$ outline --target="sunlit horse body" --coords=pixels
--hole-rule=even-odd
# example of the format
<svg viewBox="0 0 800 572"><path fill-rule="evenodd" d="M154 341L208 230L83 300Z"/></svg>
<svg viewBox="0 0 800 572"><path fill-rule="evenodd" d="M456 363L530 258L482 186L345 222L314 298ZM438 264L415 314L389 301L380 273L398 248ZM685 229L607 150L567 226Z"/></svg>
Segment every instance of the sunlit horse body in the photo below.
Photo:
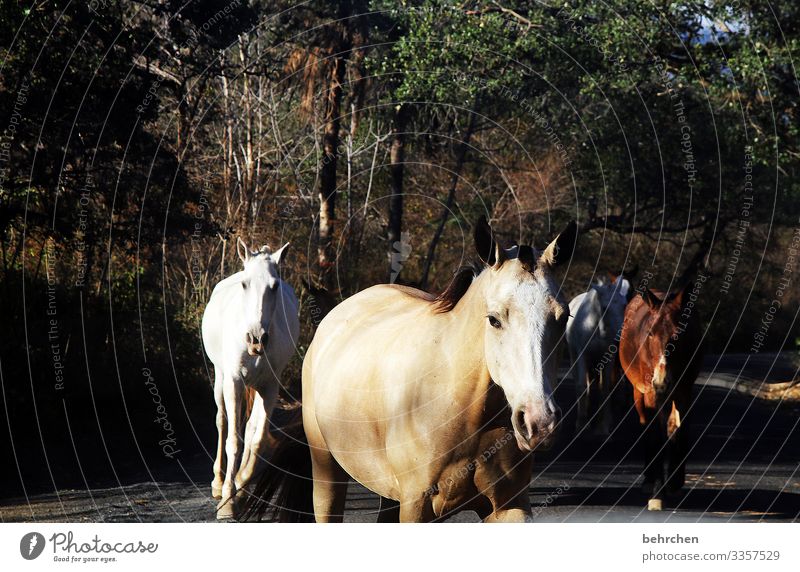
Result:
<svg viewBox="0 0 800 572"><path fill-rule="evenodd" d="M644 491L650 495L648 506L651 510L661 510L663 495L678 492L684 484L686 456L688 452L687 424L692 400L692 387L699 373L703 356L701 322L697 298L705 277L701 275L695 282L689 282L683 289L671 294L645 289L628 304L620 346L620 359L625 375L633 386L634 402L643 431L644 465Z"/></svg>
<svg viewBox="0 0 800 572"><path fill-rule="evenodd" d="M630 285L628 279L621 273L608 281L601 279L586 292L576 296L569 303L570 313L566 333L576 390L577 406L576 430L580 432L591 419L601 435L609 435L612 419L611 395L617 381L617 352Z"/></svg>
<svg viewBox="0 0 800 572"><path fill-rule="evenodd" d="M298 301L291 286L279 278L278 266L288 245L273 253L265 246L259 251L251 252L240 238L237 245L238 253L244 264L243 270L223 280L216 285L203 315L202 334L205 349L214 366L215 374L214 392L217 408L218 445L213 471L212 496L222 499L218 508L218 518L234 517L235 508L234 494L246 485L262 467L262 458L268 446L269 432L269 417L277 399L281 374L293 354L299 334ZM252 408L246 427L247 395L254 391Z"/></svg>
<svg viewBox="0 0 800 572"><path fill-rule="evenodd" d="M376 285L342 302L322 321L303 363L303 426L310 450L313 479L313 512L318 522L342 521L348 475L382 497L380 520L433 521L463 509L474 509L485 521L524 521L531 517L528 489L532 470L532 450L549 442L557 423L557 410L550 393L557 374L557 346L564 333L568 312L552 274L553 267L571 256L576 236L574 222L540 254L529 247L520 247L517 259L507 259L506 251L480 238L489 234L476 232L476 242L484 264L477 270L462 270L439 298L406 286ZM278 473L268 470L257 490L272 499L270 483ZM298 465L282 465L284 481L298 481ZM279 497L278 505L303 507L297 494Z"/></svg>

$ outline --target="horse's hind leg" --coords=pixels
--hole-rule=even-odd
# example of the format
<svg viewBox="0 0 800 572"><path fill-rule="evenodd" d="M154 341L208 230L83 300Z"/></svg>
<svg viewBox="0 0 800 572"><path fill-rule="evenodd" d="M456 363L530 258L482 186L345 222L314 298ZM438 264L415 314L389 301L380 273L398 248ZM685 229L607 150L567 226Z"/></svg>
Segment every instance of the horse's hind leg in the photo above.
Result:
<svg viewBox="0 0 800 572"><path fill-rule="evenodd" d="M400 502L384 497L380 497L379 511L378 515L377 522L382 523L396 523L400 521Z"/></svg>
<svg viewBox="0 0 800 572"><path fill-rule="evenodd" d="M316 521L320 523L335 522L342 522L344 513L349 476L333 457L328 450L311 447L313 486L313 503Z"/></svg>
<svg viewBox="0 0 800 572"><path fill-rule="evenodd" d="M225 467L224 450L226 438L226 418L225 405L223 395L223 375L215 365L215 372L214 395L217 408L216 423L218 432L217 449L216 455L213 467L213 479L211 485L212 498L218 499L222 497L222 489L224 481L224 471Z"/></svg>
<svg viewBox="0 0 800 572"><path fill-rule="evenodd" d="M335 522L342 522L344 510L349 477L330 452L320 431L312 406L307 405L308 401L304 400L303 415L303 425L310 449L312 465L313 491L313 504L316 522L320 523Z"/></svg>

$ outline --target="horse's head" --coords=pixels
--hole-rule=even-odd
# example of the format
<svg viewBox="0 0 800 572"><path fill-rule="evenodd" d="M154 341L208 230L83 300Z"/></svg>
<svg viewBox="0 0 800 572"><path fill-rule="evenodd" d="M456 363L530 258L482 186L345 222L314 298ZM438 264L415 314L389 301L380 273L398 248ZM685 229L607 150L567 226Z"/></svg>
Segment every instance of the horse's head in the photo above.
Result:
<svg viewBox="0 0 800 572"><path fill-rule="evenodd" d="M639 358L642 362L653 367L652 373L647 380L647 387L638 389L645 391L652 389L659 395L667 392L673 381L673 375L670 357L675 353L676 345L681 333L680 320L684 290L667 296L663 299L646 287L640 294L648 310L643 319L639 328L640 335Z"/></svg>
<svg viewBox="0 0 800 572"><path fill-rule="evenodd" d="M249 356L259 356L265 351L268 341L270 323L275 309L280 283L279 265L286 251L288 243L274 253L266 245L257 251L251 251L240 237L237 243L237 251L244 265L244 269L240 283L243 293L243 298L241 322L244 326L242 334Z"/></svg>
<svg viewBox="0 0 800 572"><path fill-rule="evenodd" d="M558 410L551 395L553 383L557 377L558 357L557 349L564 332L569 314L569 309L559 292L559 287L553 276L553 268L571 258L577 236L577 227L573 221L542 253L528 246L518 247L515 258L509 258L509 253L491 240L491 235L476 229L476 246L483 261L489 266L485 292L485 323L484 343L486 364L492 380L503 389L512 413L511 421L520 450L531 450L537 446L547 446L557 424Z"/></svg>
<svg viewBox="0 0 800 572"><path fill-rule="evenodd" d="M595 293L601 314L601 335L608 338L612 338L618 336L622 329L625 309L628 302L628 295L630 291L630 281L622 274L617 275L611 275L609 280L599 280L598 284L592 285L592 289Z"/></svg>

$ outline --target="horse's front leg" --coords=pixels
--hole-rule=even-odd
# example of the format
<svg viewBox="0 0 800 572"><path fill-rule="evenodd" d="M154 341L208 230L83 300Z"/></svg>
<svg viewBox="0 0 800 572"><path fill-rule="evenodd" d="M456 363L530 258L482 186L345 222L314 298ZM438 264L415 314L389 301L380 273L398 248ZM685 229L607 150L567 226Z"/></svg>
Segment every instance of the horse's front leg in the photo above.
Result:
<svg viewBox="0 0 800 572"><path fill-rule="evenodd" d="M515 507L511 508L506 508L494 511L483 521L487 523L511 522L518 523L522 523L533 522L532 515L530 509L526 509L521 507Z"/></svg>
<svg viewBox="0 0 800 572"><path fill-rule="evenodd" d="M398 501L384 497L380 497L379 506L379 511L377 519L377 523L396 523L400 521L400 505Z"/></svg>
<svg viewBox="0 0 800 572"><path fill-rule="evenodd" d="M215 365L215 374L214 395L217 408L216 423L218 434L216 458L213 467L213 479L211 485L212 498L218 499L222 497L222 490L224 482L225 456L224 450L226 439L227 424L225 406L223 395L223 374Z"/></svg>
<svg viewBox="0 0 800 572"><path fill-rule="evenodd" d="M662 510L665 479L665 450L667 446L667 434L664 419L665 415L659 411L659 405L656 401L655 392L651 391L643 395L643 412L645 421L643 425L643 442L645 454L644 465L645 482L642 489L644 493L648 495L648 510L658 511Z"/></svg>
<svg viewBox="0 0 800 572"><path fill-rule="evenodd" d="M682 395L674 400L668 421L667 430L669 443L668 471L666 488L669 494L678 494L685 483L685 466L688 453L688 431L686 414L689 409L689 399L681 399Z"/></svg>
<svg viewBox="0 0 800 572"><path fill-rule="evenodd" d="M498 489L492 491L490 500L493 506L493 510L489 515L484 517L483 521L487 523L508 522L533 522L533 518L528 490L528 486L519 482L512 485L509 481L505 483L498 483ZM516 491L519 491L515 497L508 501L501 503L502 499L507 498Z"/></svg>
<svg viewBox="0 0 800 572"><path fill-rule="evenodd" d="M474 475L474 483L477 490L482 492L491 505L491 511L487 516L481 515L485 522L532 522L529 488L533 466L533 455L519 450L513 438L513 432L508 429L500 429L485 433L480 446L483 456L488 453L492 455L487 461L478 463Z"/></svg>
<svg viewBox="0 0 800 572"><path fill-rule="evenodd" d="M226 456L226 467L225 478L222 489L222 498L217 508L217 519L233 518L235 514L234 500L235 492L235 479L241 459L242 452L244 396L244 384L240 378L226 378L224 382L223 393L227 417Z"/></svg>
<svg viewBox="0 0 800 572"><path fill-rule="evenodd" d="M399 521L404 523L411 522L432 522L436 516L433 510L430 497L422 496L417 496L410 500L401 500L399 508Z"/></svg>

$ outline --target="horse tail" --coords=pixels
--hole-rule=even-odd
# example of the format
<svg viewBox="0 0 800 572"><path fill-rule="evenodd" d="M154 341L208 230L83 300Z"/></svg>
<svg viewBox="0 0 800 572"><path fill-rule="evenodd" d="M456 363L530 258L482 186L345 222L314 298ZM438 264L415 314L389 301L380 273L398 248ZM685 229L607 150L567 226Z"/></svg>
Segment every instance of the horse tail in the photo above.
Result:
<svg viewBox="0 0 800 572"><path fill-rule="evenodd" d="M247 499L244 510L244 519L248 520L254 517L259 521L265 517L280 522L313 522L313 485L310 449L305 434L302 422L302 408L297 408L288 423L284 426L268 465L259 478L252 493Z"/></svg>

